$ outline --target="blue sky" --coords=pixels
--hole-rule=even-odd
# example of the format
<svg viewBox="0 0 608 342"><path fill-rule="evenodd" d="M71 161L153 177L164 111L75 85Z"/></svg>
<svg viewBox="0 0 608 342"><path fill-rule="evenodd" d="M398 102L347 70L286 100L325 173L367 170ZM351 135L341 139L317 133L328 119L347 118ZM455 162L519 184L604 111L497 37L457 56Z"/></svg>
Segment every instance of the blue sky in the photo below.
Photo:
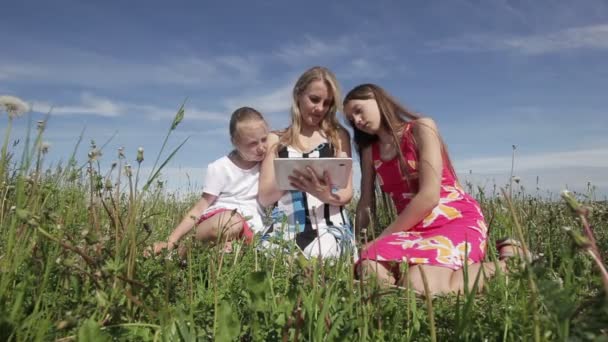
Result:
<svg viewBox="0 0 608 342"><path fill-rule="evenodd" d="M288 125L289 94L297 76L311 65L325 65L336 73L344 92L361 82L377 82L411 108L435 119L448 145L457 170L465 178L487 188L505 185L510 175L512 145L516 145L515 173L528 190L535 193L537 185L542 193L556 192L565 187L583 191L591 181L603 196L608 193L608 96L608 1L554 1L460 0L416 2L390 1L269 1L212 3L199 1L21 1L4 2L0 31L0 94L16 95L34 105L33 122L53 107L46 138L51 144L49 163L67 159L85 125L85 142L77 154L84 161L91 138L100 144L118 132L104 150L103 161L109 164L115 157L117 148L123 146L132 160L139 145L146 149L145 165L150 167L177 107L187 98L185 119L168 143L173 147L190 135L189 140L164 173L174 187L200 189L206 164L231 150L226 126L231 112L240 105L251 105L262 111L275 129ZM16 121L15 138L23 134L27 120ZM0 129L5 129L7 118L0 119Z"/></svg>

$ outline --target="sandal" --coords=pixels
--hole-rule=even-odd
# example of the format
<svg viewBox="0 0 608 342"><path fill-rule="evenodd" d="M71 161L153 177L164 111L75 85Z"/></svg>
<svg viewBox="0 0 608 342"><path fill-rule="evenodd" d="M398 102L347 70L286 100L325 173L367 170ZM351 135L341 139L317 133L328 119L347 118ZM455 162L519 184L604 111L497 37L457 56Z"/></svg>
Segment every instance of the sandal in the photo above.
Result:
<svg viewBox="0 0 608 342"><path fill-rule="evenodd" d="M509 258L516 257L524 258L530 263L539 258L528 250L524 248L523 244L519 241L512 238L507 237L496 241L496 248L499 253L499 260L504 260ZM508 250L503 250L506 248Z"/></svg>

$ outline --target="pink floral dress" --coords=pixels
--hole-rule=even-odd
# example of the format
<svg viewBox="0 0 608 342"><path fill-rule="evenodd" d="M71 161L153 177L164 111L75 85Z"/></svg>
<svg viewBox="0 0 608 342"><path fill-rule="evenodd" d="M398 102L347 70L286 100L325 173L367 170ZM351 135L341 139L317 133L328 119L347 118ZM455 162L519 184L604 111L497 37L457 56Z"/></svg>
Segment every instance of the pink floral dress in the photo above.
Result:
<svg viewBox="0 0 608 342"><path fill-rule="evenodd" d="M462 268L465 261L469 264L479 262L484 258L487 235L487 227L479 205L475 199L463 190L444 161L439 204L425 218L409 230L394 233L376 240L362 253L359 262L364 259L379 261L387 264L393 271L397 263L406 262L411 265L422 264L446 267L456 270ZM412 135L412 123L407 123L401 143L401 149L406 162L407 174L403 180L399 171L398 156L389 161L381 161L378 142L372 145L372 153L374 166L382 191L390 195L400 214L418 191L418 159Z"/></svg>

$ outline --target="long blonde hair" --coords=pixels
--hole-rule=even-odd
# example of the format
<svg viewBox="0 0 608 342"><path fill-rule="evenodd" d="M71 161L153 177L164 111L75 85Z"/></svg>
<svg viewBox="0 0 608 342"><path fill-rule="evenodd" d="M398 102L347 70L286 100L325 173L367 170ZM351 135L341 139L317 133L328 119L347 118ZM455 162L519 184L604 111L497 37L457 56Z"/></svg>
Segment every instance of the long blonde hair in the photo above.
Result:
<svg viewBox="0 0 608 342"><path fill-rule="evenodd" d="M320 66L316 66L307 70L300 76L295 85L292 92L291 123L289 127L278 133L280 136L279 144L284 145L289 145L294 146L303 151L303 147L298 138L301 132L302 126L302 116L298 104L298 98L311 82L315 81L323 81L331 92L332 96L332 102L330 107L320 123L320 128L323 134L334 147L336 155L342 148L338 133L340 129L344 129L337 119L337 112L342 108L340 100L341 96L339 85L335 76L329 69Z"/></svg>

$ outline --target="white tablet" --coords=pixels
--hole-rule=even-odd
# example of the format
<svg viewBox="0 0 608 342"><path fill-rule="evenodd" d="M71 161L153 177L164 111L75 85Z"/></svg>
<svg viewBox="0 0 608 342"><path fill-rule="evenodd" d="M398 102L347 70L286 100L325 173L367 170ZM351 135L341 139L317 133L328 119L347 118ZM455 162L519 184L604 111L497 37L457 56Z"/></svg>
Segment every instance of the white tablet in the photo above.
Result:
<svg viewBox="0 0 608 342"><path fill-rule="evenodd" d="M275 175L279 189L284 190L296 190L291 185L288 177L293 174L294 170L307 173L306 168L309 165L321 179L325 171L328 171L332 183L332 187L339 189L345 188L348 184L349 178L351 176L352 162L352 158L344 157L338 157L336 158L275 158L274 163Z"/></svg>

